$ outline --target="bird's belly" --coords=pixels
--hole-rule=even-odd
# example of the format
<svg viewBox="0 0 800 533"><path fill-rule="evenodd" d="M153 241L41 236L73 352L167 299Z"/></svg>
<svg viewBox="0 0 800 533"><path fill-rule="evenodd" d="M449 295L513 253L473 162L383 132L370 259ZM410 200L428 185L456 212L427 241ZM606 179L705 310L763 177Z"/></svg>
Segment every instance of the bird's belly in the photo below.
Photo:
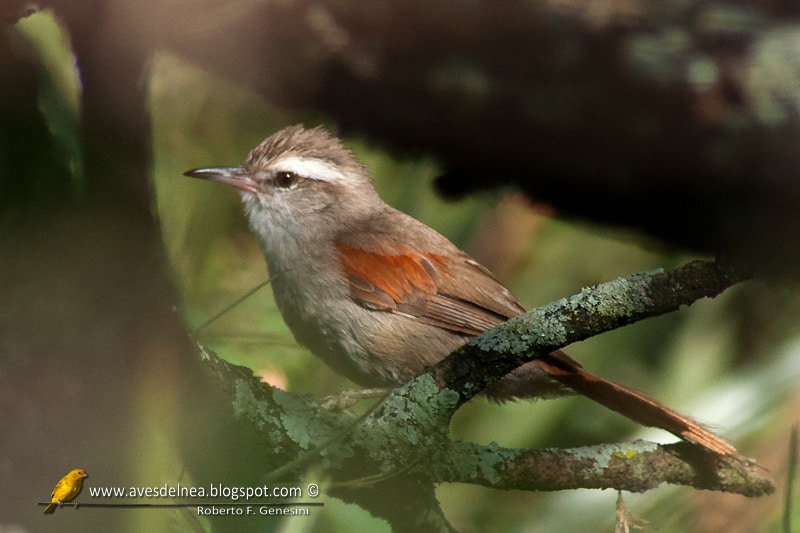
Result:
<svg viewBox="0 0 800 533"><path fill-rule="evenodd" d="M276 284L273 288L277 305L294 338L337 372L358 384L370 387L401 384L424 372L426 368L441 359L466 341L466 338L420 322L415 319L385 311L369 310L352 301L347 293L336 291L336 287L327 286L316 292L313 301L300 302L301 295L289 293Z"/></svg>

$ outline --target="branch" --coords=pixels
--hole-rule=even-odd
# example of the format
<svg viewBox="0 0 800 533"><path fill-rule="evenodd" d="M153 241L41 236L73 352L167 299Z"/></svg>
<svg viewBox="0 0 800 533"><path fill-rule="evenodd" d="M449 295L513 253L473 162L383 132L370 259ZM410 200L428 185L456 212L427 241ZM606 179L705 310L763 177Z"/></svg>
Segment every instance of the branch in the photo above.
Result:
<svg viewBox="0 0 800 533"><path fill-rule="evenodd" d="M687 306L702 298L714 297L729 287L752 277L748 271L722 262L694 261L668 272L660 271L633 275L581 290L579 294L530 311L505 322L479 336L437 364L429 372L440 387L450 389L460 394L459 406L511 371L541 354L548 353L578 341L655 316L678 310L682 306Z"/></svg>
<svg viewBox="0 0 800 533"><path fill-rule="evenodd" d="M406 477L411 473L432 483L457 482L474 484L500 489L553 491L580 488L610 488L635 492L650 490L663 483L756 496L773 493L775 484L761 466L744 459L710 457L688 443L662 445L641 441L567 449L530 450L503 448L493 443L487 446L450 440L447 414L457 400L452 391L439 389L426 374L392 392L369 417L359 418L352 414L323 409L320 402L311 397L278 390L262 382L248 369L231 364L201 346L202 356L211 376L226 393L236 417L249 421L269 445L262 449L277 465L296 457L291 470L300 471L309 462L324 458L323 465L339 484L353 489L372 487L396 476Z"/></svg>
<svg viewBox="0 0 800 533"><path fill-rule="evenodd" d="M248 370L230 364L203 350L209 373L228 396L235 416L250 423L265 438L264 454L276 458L270 463L286 465L272 475L299 474L309 462L319 461L333 480L337 496L370 509L399 529L413 529L416 524L403 522L411 514L389 495L401 492L418 495L414 505L427 507L429 520L443 530L450 527L438 507L431 487L442 482L462 482L503 489L554 491L577 488L608 488L641 492L667 483L755 496L771 493L775 486L762 468L743 458L711 456L686 443L662 446L641 441L564 450L519 450L452 440L449 433L450 419L461 405L485 386L539 354L645 318L672 311L704 297L712 297L749 276L746 272L718 262L696 261L671 271L639 274L582 290L578 295L529 312L488 331L432 368L430 372L390 392L362 417L328 408L329 402L274 389L261 382Z"/></svg>
<svg viewBox="0 0 800 533"><path fill-rule="evenodd" d="M618 444L605 444L569 449L519 450L501 448L495 444L480 446L473 443L455 443L452 452L455 468L440 473L443 481L472 483L505 490L523 490L552 491L582 488L609 489L642 492L653 489L664 483L735 493L751 497L771 494L775 488L771 477L760 465L744 460L725 458L721 464L707 464L709 457L700 455L693 445L683 442L666 445L659 445L645 441L637 440Z"/></svg>

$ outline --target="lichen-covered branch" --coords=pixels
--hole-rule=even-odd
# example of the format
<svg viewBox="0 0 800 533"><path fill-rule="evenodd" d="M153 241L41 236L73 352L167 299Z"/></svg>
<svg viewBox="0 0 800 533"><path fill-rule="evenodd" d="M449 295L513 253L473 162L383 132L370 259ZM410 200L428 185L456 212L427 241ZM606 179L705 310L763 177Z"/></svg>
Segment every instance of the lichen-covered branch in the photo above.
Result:
<svg viewBox="0 0 800 533"><path fill-rule="evenodd" d="M575 342L651 317L668 313L707 297L714 297L729 287L750 278L749 271L722 262L694 261L673 270L637 274L584 289L579 294L530 311L501 324L476 338L436 365L430 373L441 387L453 390L460 395L460 405L512 370L535 358L537 354L547 353Z"/></svg>
<svg viewBox="0 0 800 533"><path fill-rule="evenodd" d="M760 466L745 459L709 457L687 443L664 445L641 441L567 449L526 450L504 448L495 444L484 446L469 442L454 441L449 438L449 417L456 398L452 391L438 389L429 376L422 376L390 394L366 417L324 409L314 398L275 389L261 382L247 369L232 365L203 348L202 353L211 377L226 391L236 416L250 422L265 439L264 454L272 456L276 465L288 464L291 468L279 468L283 475L295 474L310 462L319 461L334 478L339 494L346 492L345 488L356 490L411 476L431 484L450 482L471 483L499 489L555 491L579 488L604 488L640 492L652 489L664 483L757 496L771 493L775 489L771 479Z"/></svg>
<svg viewBox="0 0 800 533"><path fill-rule="evenodd" d="M319 463L332 478L331 492L390 521L395 530L451 530L451 526L437 504L433 488L437 483L460 482L502 489L555 491L578 488L605 488L641 492L667 483L755 496L771 493L775 488L767 472L745 458L713 456L685 443L662 445L640 441L569 449L523 450L451 440L449 431L450 419L460 405L486 385L527 360L581 339L688 305L701 298L715 296L733 284L748 278L747 272L717 262L695 261L675 270L639 274L582 290L578 295L526 313L483 334L425 374L386 394L365 414L360 417L312 397L277 390L259 381L250 371L228 363L201 347L202 358L208 374L229 400L235 417L252 425L263 439L263 451L275 468L264 474L274 481L301 473L309 463ZM404 493L409 497L397 499L388 495Z"/></svg>
<svg viewBox="0 0 800 533"><path fill-rule="evenodd" d="M582 488L612 489L643 493L665 483L729 492L750 496L760 496L773 493L775 488L770 475L761 466L747 460L727 458L713 464L704 463L710 457L700 458L695 447L683 442L665 445L638 440L629 442L589 446L571 449L521 450L504 449L496 445L484 446L466 442L454 443L451 456L459 459L441 467L439 471L442 481L474 483L498 489L552 491ZM457 466L448 470L449 465Z"/></svg>

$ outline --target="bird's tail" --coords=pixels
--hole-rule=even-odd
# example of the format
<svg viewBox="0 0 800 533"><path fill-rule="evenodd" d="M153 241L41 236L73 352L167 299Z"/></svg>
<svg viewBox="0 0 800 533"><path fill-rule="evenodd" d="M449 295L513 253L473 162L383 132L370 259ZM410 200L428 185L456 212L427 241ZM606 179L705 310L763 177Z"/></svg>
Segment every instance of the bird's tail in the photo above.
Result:
<svg viewBox="0 0 800 533"><path fill-rule="evenodd" d="M663 429L685 440L696 444L716 454L736 457L740 455L734 446L688 417L669 408L640 391L612 382L585 370L578 363L562 352L558 351L536 360L540 368L557 380L576 392L624 416L641 425Z"/></svg>
<svg viewBox="0 0 800 533"><path fill-rule="evenodd" d="M44 513L53 513L57 505L56 503L51 503L44 509Z"/></svg>

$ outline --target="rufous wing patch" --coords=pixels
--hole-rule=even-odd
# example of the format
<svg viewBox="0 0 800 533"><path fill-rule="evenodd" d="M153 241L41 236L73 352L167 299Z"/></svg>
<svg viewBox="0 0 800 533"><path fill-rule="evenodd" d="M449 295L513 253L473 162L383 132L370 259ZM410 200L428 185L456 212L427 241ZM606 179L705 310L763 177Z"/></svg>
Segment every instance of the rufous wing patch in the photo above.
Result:
<svg viewBox="0 0 800 533"><path fill-rule="evenodd" d="M351 298L362 306L373 310L394 312L414 317L421 322L466 336L475 336L505 320L507 317L471 300L468 292L463 296L449 293L443 286L448 286L448 277L452 276L451 267L458 271L458 265L451 265L445 257L434 253L419 253L402 248L396 248L393 254L374 252L341 243L336 243L343 272L348 280Z"/></svg>
<svg viewBox="0 0 800 533"><path fill-rule="evenodd" d="M419 293L430 295L437 292L436 278L439 270L446 268L446 261L444 257L434 254L418 254L407 250L393 255L368 251L341 243L337 243L341 266L351 285L362 297L370 288L387 296L397 304ZM387 303L382 298L381 303Z"/></svg>

